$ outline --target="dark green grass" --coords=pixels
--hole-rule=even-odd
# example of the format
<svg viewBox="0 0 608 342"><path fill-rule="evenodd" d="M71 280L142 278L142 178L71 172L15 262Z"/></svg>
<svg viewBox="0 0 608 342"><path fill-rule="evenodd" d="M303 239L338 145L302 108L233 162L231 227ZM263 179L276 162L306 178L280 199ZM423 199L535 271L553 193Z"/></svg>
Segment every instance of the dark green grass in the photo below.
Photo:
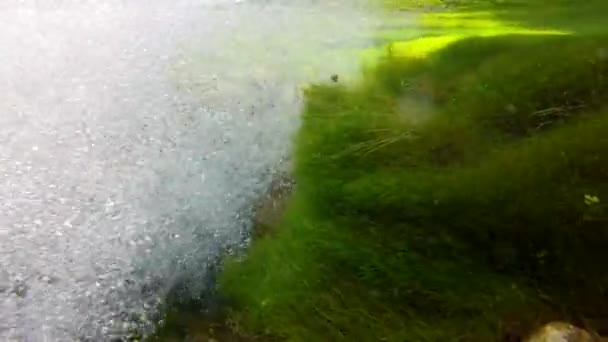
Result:
<svg viewBox="0 0 608 342"><path fill-rule="evenodd" d="M606 14L608 10L608 2L601 0L589 0L585 1L569 0L510 0L499 3L491 4L490 9L495 12L499 18L516 21L530 26L542 28L554 27L558 27L580 33L601 33L606 31Z"/></svg>
<svg viewBox="0 0 608 342"><path fill-rule="evenodd" d="M277 234L254 243L245 259L228 261L219 286L233 304L233 317L242 329L279 336L296 341L491 341L518 334L549 318L603 317L608 314L608 270L602 264L608 257L608 171L608 95L608 58L602 52L608 45L608 37L594 32L571 36L509 36L463 40L422 60L403 60L389 57L367 72L363 82L355 87L316 85L307 89L303 123L294 148L296 189Z"/></svg>

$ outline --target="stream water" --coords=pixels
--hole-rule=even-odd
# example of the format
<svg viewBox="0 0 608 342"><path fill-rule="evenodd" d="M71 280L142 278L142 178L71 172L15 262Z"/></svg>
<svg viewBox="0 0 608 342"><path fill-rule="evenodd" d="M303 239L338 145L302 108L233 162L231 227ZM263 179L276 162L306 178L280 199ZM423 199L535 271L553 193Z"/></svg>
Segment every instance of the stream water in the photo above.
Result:
<svg viewBox="0 0 608 342"><path fill-rule="evenodd" d="M354 1L334 2L323 1L121 0L3 0L0 9L0 341L36 341L107 340L124 336L132 329L152 329L154 313L169 291L179 285L183 295L195 296L206 287L207 268L224 248L246 242L252 201L265 190L288 152L291 135L297 127L300 107L299 85L313 81L328 81L333 73L346 77L358 73L357 59L347 52L368 44L367 34L374 21L368 9L353 5Z"/></svg>

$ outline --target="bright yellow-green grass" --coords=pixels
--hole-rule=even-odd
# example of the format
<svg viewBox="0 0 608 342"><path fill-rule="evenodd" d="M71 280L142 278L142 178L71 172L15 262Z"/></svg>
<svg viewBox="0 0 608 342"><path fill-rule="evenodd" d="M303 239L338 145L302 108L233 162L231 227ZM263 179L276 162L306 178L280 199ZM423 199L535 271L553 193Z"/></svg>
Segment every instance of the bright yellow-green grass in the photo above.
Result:
<svg viewBox="0 0 608 342"><path fill-rule="evenodd" d="M564 35L573 34L572 30L549 28L536 28L526 27L517 22L506 20L493 11L478 11L454 12L425 13L417 14L408 25L400 28L396 25L391 29L386 29L378 32L376 40L387 41L382 48L371 48L362 52L362 57L372 65L380 58L386 54L393 57L410 58L425 58L430 54L445 48L452 44L465 39L475 37L496 37L506 35Z"/></svg>

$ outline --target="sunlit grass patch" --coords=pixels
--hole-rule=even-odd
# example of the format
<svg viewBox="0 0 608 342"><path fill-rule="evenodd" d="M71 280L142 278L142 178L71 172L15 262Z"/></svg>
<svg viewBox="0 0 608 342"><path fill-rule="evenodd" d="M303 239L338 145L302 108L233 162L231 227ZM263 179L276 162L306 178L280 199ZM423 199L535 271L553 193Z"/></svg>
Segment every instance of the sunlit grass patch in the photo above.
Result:
<svg viewBox="0 0 608 342"><path fill-rule="evenodd" d="M429 13L425 13L421 14L418 24L423 27L434 28L440 27L443 28L476 28L484 30L491 29L501 29L506 26L504 22L497 20L492 12L476 11L465 11L463 12L451 12Z"/></svg>
<svg viewBox="0 0 608 342"><path fill-rule="evenodd" d="M429 54L444 48L451 44L466 38L464 35L443 35L436 37L427 37L416 39L409 41L399 41L388 43L386 49L390 57L417 58L424 58Z"/></svg>
<svg viewBox="0 0 608 342"><path fill-rule="evenodd" d="M476 12L422 13L407 26L401 29L393 29L382 31L377 35L377 39L390 41L379 48L366 50L363 54L365 60L372 61L383 55L386 51L391 56L409 58L423 58L458 41L473 37L494 37L504 35L567 35L572 33L565 30L530 28L511 22L498 19L492 12Z"/></svg>

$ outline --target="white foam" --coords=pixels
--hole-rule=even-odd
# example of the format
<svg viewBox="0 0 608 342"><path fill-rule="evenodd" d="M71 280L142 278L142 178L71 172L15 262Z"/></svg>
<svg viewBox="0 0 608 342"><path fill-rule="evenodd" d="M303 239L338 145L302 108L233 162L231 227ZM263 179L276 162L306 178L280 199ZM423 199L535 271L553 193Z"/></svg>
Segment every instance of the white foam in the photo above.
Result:
<svg viewBox="0 0 608 342"><path fill-rule="evenodd" d="M206 266L224 246L240 241L249 224L247 209L253 198L269 184L274 169L288 152L290 137L296 127L299 108L298 84L326 75L356 71L355 59L343 59L329 47L364 33L369 21L352 8L312 3L261 3L257 1L131 0L78 1L74 0L6 1L0 5L0 206L0 340L63 341L86 337L101 341L129 330L124 313L137 314L144 321L178 278L196 294L204 283Z"/></svg>

